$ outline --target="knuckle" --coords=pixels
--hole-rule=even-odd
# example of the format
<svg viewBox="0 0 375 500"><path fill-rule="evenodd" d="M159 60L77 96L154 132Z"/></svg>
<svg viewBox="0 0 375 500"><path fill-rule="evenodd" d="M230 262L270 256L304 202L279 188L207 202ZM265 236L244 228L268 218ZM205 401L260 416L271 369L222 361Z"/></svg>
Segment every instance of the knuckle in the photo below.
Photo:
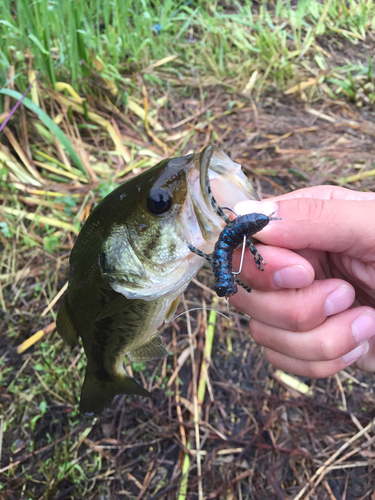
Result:
<svg viewBox="0 0 375 500"><path fill-rule="evenodd" d="M338 357L339 356L336 351L337 349L337 340L335 343L333 340L328 334L321 336L319 342L318 352L320 360L323 361L329 361L334 359Z"/></svg>
<svg viewBox="0 0 375 500"><path fill-rule="evenodd" d="M279 358L279 357L276 352L272 350L269 348L264 348L264 354L269 363L270 363L276 368L281 369L285 369L285 367Z"/></svg>
<svg viewBox="0 0 375 500"><path fill-rule="evenodd" d="M330 200L322 199L317 199L313 198L305 199L301 198L299 208L304 216L309 220L316 221L317 224L326 226L327 229L332 228L338 223L336 222L342 220L344 216L341 212L340 206L331 203Z"/></svg>
<svg viewBox="0 0 375 500"><path fill-rule="evenodd" d="M293 359L279 354L271 349L265 347L264 352L267 360L275 367L297 375L315 379L324 378L328 377L336 373L341 369L335 361L328 362L310 361L305 361Z"/></svg>
<svg viewBox="0 0 375 500"><path fill-rule="evenodd" d="M290 319L292 326L293 330L297 332L301 332L309 330L311 326L311 316L309 308L305 307L296 307L290 313Z"/></svg>
<svg viewBox="0 0 375 500"><path fill-rule="evenodd" d="M338 371L332 363L310 362L306 363L306 376L310 378L324 378L328 377L332 375Z"/></svg>
<svg viewBox="0 0 375 500"><path fill-rule="evenodd" d="M324 212L324 200L314 198L310 198L306 199L303 198L299 199L298 208L300 212L305 214L308 219L315 218L320 218Z"/></svg>
<svg viewBox="0 0 375 500"><path fill-rule="evenodd" d="M296 332L304 332L309 330L316 325L317 317L316 298L311 287L307 287L307 289L302 289L290 290L288 296L289 300L286 302L286 306L283 312L284 320L288 326L289 329Z"/></svg>
<svg viewBox="0 0 375 500"><path fill-rule="evenodd" d="M297 332L306 332L316 327L325 321L325 317L322 305L322 300L321 296L320 285L315 285L304 288L295 290L295 294L290 296L289 306L286 315L290 322L292 329Z"/></svg>
<svg viewBox="0 0 375 500"><path fill-rule="evenodd" d="M262 344L264 343L263 327L262 329L263 324L258 321L251 319L250 318L249 327L249 331L251 336L257 343Z"/></svg>

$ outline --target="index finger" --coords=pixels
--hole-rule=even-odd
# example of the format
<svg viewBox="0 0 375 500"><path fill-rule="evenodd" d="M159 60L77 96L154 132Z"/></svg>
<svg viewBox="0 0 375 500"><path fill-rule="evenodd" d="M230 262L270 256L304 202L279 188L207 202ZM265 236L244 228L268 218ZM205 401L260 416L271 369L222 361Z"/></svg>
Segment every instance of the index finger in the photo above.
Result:
<svg viewBox="0 0 375 500"><path fill-rule="evenodd" d="M309 198L325 200L335 200L370 201L375 200L375 193L369 192L360 192L336 186L322 185L296 190L291 192L277 197L272 197L266 200L272 202L300 198Z"/></svg>
<svg viewBox="0 0 375 500"><path fill-rule="evenodd" d="M372 216L375 212L375 195L372 200L366 199L359 200L322 198L307 198L303 197L275 199L276 203L269 200L262 202L249 201L238 203L235 207L235 211L240 214L249 213L259 211L268 215L272 212L283 220L272 222L256 235L257 239L266 244L296 250L311 249L338 253L342 252L351 257L356 257L368 262L375 261L373 249L375 248L375 227Z"/></svg>

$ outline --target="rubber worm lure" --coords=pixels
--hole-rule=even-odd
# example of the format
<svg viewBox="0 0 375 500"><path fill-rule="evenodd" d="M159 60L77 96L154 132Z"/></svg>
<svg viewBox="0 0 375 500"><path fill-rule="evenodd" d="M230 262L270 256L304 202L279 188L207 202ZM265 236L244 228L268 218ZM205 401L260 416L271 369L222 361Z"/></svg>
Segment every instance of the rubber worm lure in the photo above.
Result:
<svg viewBox="0 0 375 500"><path fill-rule="evenodd" d="M218 204L213 196L209 184L207 180L207 190L213 207L216 212L227 224L222 231L211 255L206 254L192 245L188 245L189 249L207 260L212 264L215 277L215 281L214 290L219 297L229 297L233 295L237 292L237 284L241 285L246 291L251 292L250 288L235 276L232 270L232 261L234 251L244 239L252 254L258 269L263 271L262 264L266 263L249 238L265 227L272 220L279 220L274 217L255 213L239 216L232 221L227 216Z"/></svg>

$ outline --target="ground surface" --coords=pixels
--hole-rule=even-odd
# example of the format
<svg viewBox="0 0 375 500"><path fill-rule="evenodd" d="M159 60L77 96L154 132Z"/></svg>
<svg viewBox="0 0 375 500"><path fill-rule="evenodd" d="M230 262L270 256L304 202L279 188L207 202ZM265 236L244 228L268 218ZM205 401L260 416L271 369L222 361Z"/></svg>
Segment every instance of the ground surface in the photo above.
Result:
<svg viewBox="0 0 375 500"><path fill-rule="evenodd" d="M88 421L78 414L78 402L86 360L80 345L71 352L56 333L54 323L66 282L70 250L81 227L94 205L120 183L165 158L199 151L210 143L216 144L243 167L262 199L312 185L331 184L367 191L375 190L375 147L374 10L371 2L264 2L260 3L238 2L170 2L163 12L158 2L134 2L133 18L96 11L100 3L87 0L86 25L82 20L76 31L56 13L57 2L33 2L33 9L14 8L13 2L0 2L0 51L5 70L0 72L1 123L20 96L8 94L35 83L0 137L0 499L76 500L295 499L334 500L375 499L374 446L375 399L372 376L349 368L336 376L321 380L297 378L289 380L267 363L261 348L248 336L248 319L214 297L212 272L205 266L186 292L177 314L192 308L204 308L179 317L162 331L170 355L164 361L129 365L136 379L152 390L152 398L118 397L98 419ZM41 339L20 354L16 348L42 328ZM198 406L197 389L202 379L207 386L202 404ZM63 145L48 117L65 133L69 141ZM65 2L66 15L77 14L72 2ZM207 351L212 348L208 371L203 368ZM53 42L44 35L43 26L49 26ZM123 2L102 3L110 10ZM164 24L154 24L156 10ZM148 41L140 51L139 38ZM227 319L207 309L223 312ZM214 328L214 342L208 340Z"/></svg>
<svg viewBox="0 0 375 500"><path fill-rule="evenodd" d="M201 310L179 318L164 333L171 355L163 362L132 367L136 377L153 386L152 398L120 397L96 421L86 421L77 414L77 400L84 363L82 352L78 347L71 354L55 332L46 335L42 342L20 356L14 348L33 333L51 322L51 317L40 317L54 291L61 289L66 280L70 240L64 235L65 250L53 255L39 246L20 246L16 256L3 250L2 300L10 313L2 312L1 333L2 392L0 397L6 426L2 442L2 499L25 498L87 499L120 498L174 499L180 486L185 453L190 453L187 498L198 498L195 428L193 421L193 384L191 359L187 357L177 377L170 383L179 355L189 348L187 321L191 321L195 370L199 373L208 322ZM246 318L231 310L230 321L218 315L206 394L199 426L203 491L205 498L291 498L338 499L371 498L375 487L371 433L363 432L375 416L373 377L348 369L337 376L322 380L305 380L313 395L302 395L280 382L259 348L248 336ZM359 179L342 184L351 188L374 190L374 177L365 175L371 170L375 149L375 115L370 109L360 112L349 103L320 101L308 107L301 100L281 95L269 97L261 105L241 98L227 95L220 89L208 90L204 98L180 99L177 92L171 93L172 109L159 109L159 120L165 129L188 116L188 122L172 130L174 134L196 131L184 146L183 152L196 151L212 141L241 163L262 197L322 183L334 183L356 174ZM197 277L208 289L193 283L185 293L186 303L178 308L212 306L212 274L207 267ZM82 199L88 190L65 184L68 194L79 193ZM118 121L120 134L131 135L129 127ZM227 312L225 303L215 304L216 309ZM159 155L161 151L150 144L144 146ZM191 452L185 447L190 440Z"/></svg>

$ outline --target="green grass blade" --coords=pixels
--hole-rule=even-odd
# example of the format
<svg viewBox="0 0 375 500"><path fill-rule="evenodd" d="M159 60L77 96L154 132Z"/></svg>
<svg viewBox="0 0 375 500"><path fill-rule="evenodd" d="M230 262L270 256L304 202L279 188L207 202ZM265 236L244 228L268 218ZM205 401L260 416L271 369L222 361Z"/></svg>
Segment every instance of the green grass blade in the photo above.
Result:
<svg viewBox="0 0 375 500"><path fill-rule="evenodd" d="M78 168L87 176L87 173L79 157L75 151L71 143L66 135L42 109L34 104L30 99L24 98L22 102L27 108L34 112L43 123L55 136L65 148L68 152ZM8 89L1 89L0 94L8 95L12 97L18 101L18 100L22 99L22 94L16 91Z"/></svg>
<svg viewBox="0 0 375 500"><path fill-rule="evenodd" d="M187 496L188 480L188 474L190 466L190 457L187 453L184 458L184 460L182 470L182 478L179 491L178 500L186 500ZM187 448L189 451L190 447L190 443L188 440L187 444Z"/></svg>
<svg viewBox="0 0 375 500"><path fill-rule="evenodd" d="M41 52L45 55L48 55L49 53L42 44L36 36L32 34L30 34L29 37L37 46Z"/></svg>
<svg viewBox="0 0 375 500"><path fill-rule="evenodd" d="M212 308L210 313L206 330L206 336L204 348L204 356L202 361L201 372L198 388L197 395L198 400L198 404L202 405L204 400L207 382L207 375L208 367L210 363L215 329L216 320L217 316L217 312L215 308L219 300L215 297L212 302Z"/></svg>

